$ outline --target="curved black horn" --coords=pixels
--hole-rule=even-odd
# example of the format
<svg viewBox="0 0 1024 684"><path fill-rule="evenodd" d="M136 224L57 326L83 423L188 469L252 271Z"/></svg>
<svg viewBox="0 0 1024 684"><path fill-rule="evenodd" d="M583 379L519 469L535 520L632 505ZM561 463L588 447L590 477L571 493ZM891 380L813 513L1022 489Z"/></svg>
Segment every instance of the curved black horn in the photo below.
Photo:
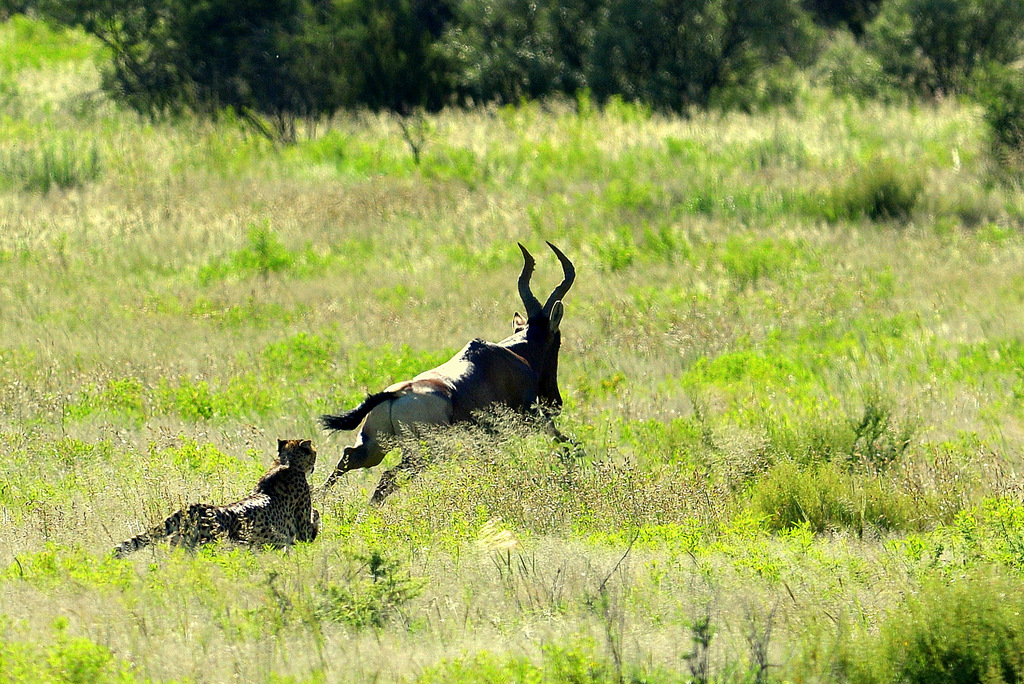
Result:
<svg viewBox="0 0 1024 684"><path fill-rule="evenodd" d="M561 300L570 289L575 279L575 270L572 263L556 246L549 242L546 243L559 260L562 266L564 275L563 280L552 292L543 308L543 315L550 316L551 310L555 302Z"/></svg>
<svg viewBox="0 0 1024 684"><path fill-rule="evenodd" d="M530 281L535 265L535 261L533 257L521 243L518 243L524 258L524 265L518 280L518 287L520 296L526 311L527 320L534 318L542 313L542 308L540 302L533 294L530 288Z"/></svg>

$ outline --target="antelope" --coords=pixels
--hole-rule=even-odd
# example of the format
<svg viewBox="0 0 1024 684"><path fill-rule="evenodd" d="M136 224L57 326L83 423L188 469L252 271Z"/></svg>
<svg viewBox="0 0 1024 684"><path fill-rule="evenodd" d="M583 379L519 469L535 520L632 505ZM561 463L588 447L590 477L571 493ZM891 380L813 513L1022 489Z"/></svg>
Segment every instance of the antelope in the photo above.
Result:
<svg viewBox="0 0 1024 684"><path fill-rule="evenodd" d="M537 414L545 429L560 441L564 439L555 426L552 417L560 412L562 401L557 382L558 355L561 341L560 323L564 312L562 300L574 282L575 270L570 260L555 245L548 243L563 268L563 279L542 306L529 287L536 260L520 242L524 263L518 281L518 291L526 312L525 317L516 311L513 320L513 334L497 343L474 339L444 364L370 395L354 409L338 415L323 415L320 419L325 430L335 431L360 429L354 444L346 447L336 467L323 486L326 491L346 471L377 466L386 455L382 440L403 435L415 435L418 428L474 421L474 414L495 405L503 405L517 412ZM396 488L396 478L402 471L414 474L418 467L414 456L405 451L398 465L383 474L371 498L371 504L378 505Z"/></svg>

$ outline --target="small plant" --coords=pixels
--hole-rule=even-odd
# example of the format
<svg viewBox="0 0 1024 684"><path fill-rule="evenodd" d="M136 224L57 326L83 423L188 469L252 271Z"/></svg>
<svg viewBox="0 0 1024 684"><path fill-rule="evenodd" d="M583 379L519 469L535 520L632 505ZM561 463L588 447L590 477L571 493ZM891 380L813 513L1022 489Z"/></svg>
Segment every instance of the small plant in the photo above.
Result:
<svg viewBox="0 0 1024 684"><path fill-rule="evenodd" d="M53 635L49 637L45 648L8 637L6 619L0 619L0 682L65 682L71 684L97 684L136 681L129 664L117 659L110 649L87 638L68 636L68 619L60 616L52 624Z"/></svg>
<svg viewBox="0 0 1024 684"><path fill-rule="evenodd" d="M134 422L142 423L146 417L143 396L144 389L140 380L131 377L120 379L111 379L103 390L93 388L77 401L65 406L65 417L74 420L79 420L96 413L105 413Z"/></svg>
<svg viewBox="0 0 1024 684"><path fill-rule="evenodd" d="M278 380L271 382L264 376L248 373L235 376L218 387L214 387L206 380L193 380L187 377L179 378L175 384L166 378L159 380L153 399L154 413L176 414L189 421L204 421L249 415L268 415L279 408L281 384Z"/></svg>
<svg viewBox="0 0 1024 684"><path fill-rule="evenodd" d="M778 604L775 604L761 620L754 614L749 615L747 629L745 637L751 653L751 658L755 684L765 684L769 681L768 672L770 666L769 659L769 647L776 618Z"/></svg>
<svg viewBox="0 0 1024 684"><path fill-rule="evenodd" d="M398 562L387 558L379 551L375 550L364 556L357 556L363 563L364 574L345 586L329 584L321 589L323 595L319 608L320 615L324 618L359 628L372 627L380 628L407 603L419 595L423 585L421 581L412 578L403 570Z"/></svg>
<svg viewBox="0 0 1024 684"><path fill-rule="evenodd" d="M751 501L754 514L766 518L771 529L780 530L807 523L812 530L818 533L834 530L850 530L861 535L869 528L905 530L915 529L921 519L919 511L931 503L926 499L920 499L872 475L853 473L837 462L816 462L804 467L788 460L774 466L769 473L758 480L751 490Z"/></svg>
<svg viewBox="0 0 1024 684"><path fill-rule="evenodd" d="M623 226L608 234L597 244L597 250L603 267L612 272L620 271L632 266L637 256L637 247L630 230L628 226Z"/></svg>
<svg viewBox="0 0 1024 684"><path fill-rule="evenodd" d="M783 240L757 239L747 239L733 236L727 239L722 248L721 262L728 274L740 289L756 286L761 279L783 274L794 265L798 257L799 245Z"/></svg>
<svg viewBox="0 0 1024 684"><path fill-rule="evenodd" d="M217 259L201 269L199 273L199 280L204 285L233 276L240 278L247 278L257 274L264 281L268 280L271 274L284 272L293 268L297 260L296 254L288 250L274 231L270 229L268 221L260 225L250 224L247 239L248 244L242 249L229 254L226 258Z"/></svg>
<svg viewBox="0 0 1024 684"><path fill-rule="evenodd" d="M228 472L238 472L241 468L242 464L239 460L220 451L211 443L207 442L201 444L195 440L182 436L178 445L161 448L154 443L149 444L149 456L152 461L169 461L180 471L184 473L191 473L198 472L210 475Z"/></svg>
<svg viewBox="0 0 1024 684"><path fill-rule="evenodd" d="M880 397L876 390L870 390L865 401L864 411L861 418L849 421L854 437L850 457L872 470L883 469L900 459L908 450L917 428L916 424L909 420L896 425L892 418L892 409L886 401Z"/></svg>
<svg viewBox="0 0 1024 684"><path fill-rule="evenodd" d="M60 619L55 626L59 636L56 641L48 650L46 661L51 676L57 681L83 684L100 681L131 681L130 672L124 665L117 662L109 649L86 638L80 637L68 637L65 633L67 625L66 619Z"/></svg>
<svg viewBox="0 0 1024 684"><path fill-rule="evenodd" d="M692 621L689 625L692 650L684 656L688 664L692 680L696 684L707 684L710 680L710 647L715 631L711 621L711 615L708 613Z"/></svg>
<svg viewBox="0 0 1024 684"><path fill-rule="evenodd" d="M297 375L305 377L312 373L327 367L337 345L330 336L322 336L301 332L289 338L269 345L263 349L260 355L268 373L273 374L280 370L290 375Z"/></svg>
<svg viewBox="0 0 1024 684"><path fill-rule="evenodd" d="M420 166L423 148L434 132L434 124L427 118L422 110L417 110L410 115L395 114L394 118L408 147L413 156L414 164Z"/></svg>
<svg viewBox="0 0 1024 684"><path fill-rule="evenodd" d="M4 112L10 114L17 113L19 106L19 100L20 94L17 82L2 71L0 71L0 112Z"/></svg>
<svg viewBox="0 0 1024 684"><path fill-rule="evenodd" d="M213 397L207 382L201 381L196 383L183 379L177 388L172 389L167 381L162 378L160 388L161 394L165 394L176 412L184 418L191 420L210 420L214 414Z"/></svg>

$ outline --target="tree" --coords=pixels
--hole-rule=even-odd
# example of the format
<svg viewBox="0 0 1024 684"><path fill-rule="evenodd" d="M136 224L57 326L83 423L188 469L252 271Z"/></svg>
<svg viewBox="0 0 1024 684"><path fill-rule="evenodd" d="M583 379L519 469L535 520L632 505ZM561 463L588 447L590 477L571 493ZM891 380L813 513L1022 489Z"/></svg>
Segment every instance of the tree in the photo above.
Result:
<svg viewBox="0 0 1024 684"><path fill-rule="evenodd" d="M810 14L814 21L827 28L847 28L857 37L862 36L865 26L877 15L883 0L803 0L803 6Z"/></svg>
<svg viewBox="0 0 1024 684"><path fill-rule="evenodd" d="M977 79L978 70L990 64L1008 65L1024 57L1024 0L887 0L876 20L869 25L866 33L869 49L877 55L885 70L910 88L929 95L970 91Z"/></svg>
<svg viewBox="0 0 1024 684"><path fill-rule="evenodd" d="M437 43L451 18L450 6L443 0L351 0L340 7L333 20L334 31L343 54L344 69L352 81L353 88L351 104L363 106L375 111L387 111L400 116L409 116L418 110L437 111L450 102L453 89L454 77L451 67Z"/></svg>
<svg viewBox="0 0 1024 684"><path fill-rule="evenodd" d="M64 24L80 25L110 49L113 61L103 72L103 88L116 99L145 115L158 116L191 110L214 115L222 109L231 109L263 135L276 139L294 139L296 118L328 116L344 103L348 89L329 27L332 10L331 0L258 0L242 3L225 0L41 0L39 12Z"/></svg>
<svg viewBox="0 0 1024 684"><path fill-rule="evenodd" d="M459 73L458 92L463 102L496 102L504 104L543 97L555 93L572 95L586 85L584 71L593 36L593 20L599 3L550 0L465 0L457 5L455 26L445 35L444 47Z"/></svg>
<svg viewBox="0 0 1024 684"><path fill-rule="evenodd" d="M787 56L799 56L810 43L809 21L796 0L610 0L598 22L588 72L588 82L599 101L617 94L628 100L647 102L660 109L683 111L692 106L706 107L719 89L746 85L761 67L773 64Z"/></svg>
<svg viewBox="0 0 1024 684"><path fill-rule="evenodd" d="M452 17L451 7L446 0L351 0L336 13L333 20L334 32L343 55L343 71L351 81L352 91L348 104L393 114L418 165L426 127L409 124L424 112L433 112L452 102L456 77L451 63L438 44Z"/></svg>

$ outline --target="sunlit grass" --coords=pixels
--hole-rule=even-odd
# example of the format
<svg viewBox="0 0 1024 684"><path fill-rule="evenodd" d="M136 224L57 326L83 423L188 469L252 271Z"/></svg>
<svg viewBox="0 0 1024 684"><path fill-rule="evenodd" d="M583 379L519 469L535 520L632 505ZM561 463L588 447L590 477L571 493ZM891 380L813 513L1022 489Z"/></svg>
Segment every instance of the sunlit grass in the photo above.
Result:
<svg viewBox="0 0 1024 684"><path fill-rule="evenodd" d="M920 586L929 592L912 610L924 611L953 571L996 572L1012 587L1021 568L1020 459L1024 428L1022 289L1024 194L992 180L978 111L950 100L918 107L858 103L809 89L786 111L671 118L620 102L601 110L558 102L432 115L419 167L387 116L341 115L319 136L280 150L231 121L147 121L120 110L96 91L95 45L20 19L0 26L0 134L0 380L0 586L0 661L28 679L55 679L70 670L94 680L457 680L687 681L705 661L713 678L832 681L844 673L875 680L912 657L877 626ZM323 482L349 436L320 433L315 417L354 406L367 394L441 363L475 336L497 341L511 332L522 241L538 258L533 290L546 293L562 276L542 242L551 239L573 259L580 276L567 298L559 381L566 404L558 423L579 445L562 449L531 428L499 415L483 428L439 432L422 438L429 467L378 510L366 505L380 472L353 472L313 502L325 516L320 540L285 552L212 547L193 555L156 546L123 563L106 558L112 546L192 501L228 503L246 495L270 463L276 438L313 438L320 454L313 484ZM988 593L971 588L953 599L987 605Z"/></svg>

